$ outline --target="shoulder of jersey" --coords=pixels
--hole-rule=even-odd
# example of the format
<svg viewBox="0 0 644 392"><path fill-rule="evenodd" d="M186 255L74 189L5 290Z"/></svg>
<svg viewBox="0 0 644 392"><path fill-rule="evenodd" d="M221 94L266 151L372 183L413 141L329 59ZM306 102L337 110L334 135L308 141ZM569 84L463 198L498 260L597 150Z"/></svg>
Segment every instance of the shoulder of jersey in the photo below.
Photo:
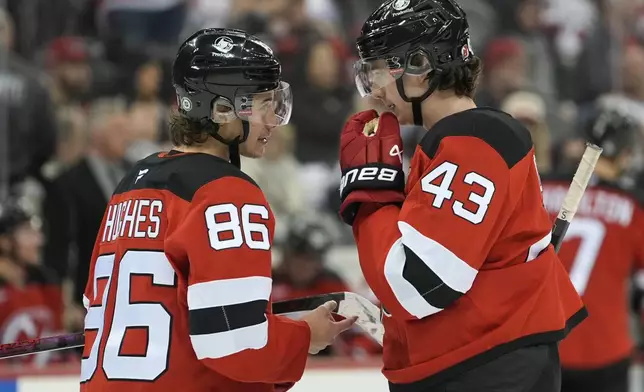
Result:
<svg viewBox="0 0 644 392"><path fill-rule="evenodd" d="M508 114L491 108L476 108L448 116L435 124L426 134L419 143L422 149L429 158L433 158L441 142L448 137L468 136L480 139L494 149L504 160L510 169L528 154L533 145L529 131L518 121Z"/></svg>
<svg viewBox="0 0 644 392"><path fill-rule="evenodd" d="M134 190L149 189L167 190L176 196L187 201L191 201L197 191L206 184L228 177L243 179L254 186L258 186L251 178L229 162L217 157L206 154L187 154L165 155L156 153L138 162L127 174L116 189L115 194L123 193Z"/></svg>

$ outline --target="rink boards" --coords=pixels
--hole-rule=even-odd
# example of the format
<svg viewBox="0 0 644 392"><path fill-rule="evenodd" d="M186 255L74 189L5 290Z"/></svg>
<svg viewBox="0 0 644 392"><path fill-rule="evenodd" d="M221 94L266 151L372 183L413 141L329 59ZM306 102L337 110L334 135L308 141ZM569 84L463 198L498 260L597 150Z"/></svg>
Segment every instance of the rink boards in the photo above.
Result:
<svg viewBox="0 0 644 392"><path fill-rule="evenodd" d="M369 360L360 362L341 360L331 360L311 361L303 378L291 391L296 392L327 392L332 391L359 390L363 389L372 392L388 392L387 383L380 371L378 360ZM28 375L17 371L0 370L0 392L74 392L79 391L79 377L80 369L79 364L74 365L58 366L42 370L31 370Z"/></svg>
<svg viewBox="0 0 644 392"><path fill-rule="evenodd" d="M301 381L290 391L297 392L361 391L378 392L388 392L387 384L380 372L379 364L374 361L363 362L333 361L324 361L317 363L312 363ZM15 379L5 373L5 379L0 382L0 392L74 392L79 391L78 375L79 371L78 366L68 367L57 369L49 369L38 374L26 375L15 374ZM642 380L642 367L635 367L632 373L631 392L644 392Z"/></svg>

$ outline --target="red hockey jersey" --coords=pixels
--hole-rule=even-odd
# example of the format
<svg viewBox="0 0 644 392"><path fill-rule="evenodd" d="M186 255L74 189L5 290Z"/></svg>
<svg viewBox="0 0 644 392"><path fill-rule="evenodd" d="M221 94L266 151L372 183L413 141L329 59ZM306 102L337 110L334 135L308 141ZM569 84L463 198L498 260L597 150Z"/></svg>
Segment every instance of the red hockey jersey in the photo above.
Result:
<svg viewBox="0 0 644 392"><path fill-rule="evenodd" d="M580 204L579 209L567 232L559 253L559 257L570 274L571 279L589 311L589 319L560 343L561 365L567 368L589 370L609 366L632 356L634 345L629 324L629 303L627 286L633 274L644 267L644 210L638 198L612 184L600 183L588 187ZM544 204L554 219L566 193L571 176L562 180L552 179L543 181Z"/></svg>
<svg viewBox="0 0 644 392"><path fill-rule="evenodd" d="M88 309L85 326L86 342L81 369L81 391L166 391L181 390L217 392L266 392L274 390L273 384L298 381L303 373L308 353L310 331L306 323L272 315L270 309L271 283L271 246L274 229L274 217L261 191L250 179L228 162L208 154L186 154L173 152L151 156L138 163L121 182L109 203L97 238L84 300Z"/></svg>
<svg viewBox="0 0 644 392"><path fill-rule="evenodd" d="M540 185L529 132L509 115L488 108L477 108L446 117L429 130L418 146L412 160L406 188L407 198L401 208L391 205L371 211L368 205L361 207L354 228L362 271L368 283L390 316L385 318L384 371L392 391L421 391L460 372L520 347L558 341L587 315L583 305L550 244L552 222L542 204Z"/></svg>
<svg viewBox="0 0 644 392"><path fill-rule="evenodd" d="M62 316L64 312L62 289L56 281L48 279L46 272L39 267L26 267L27 281L23 287L0 283L0 336L2 344L56 335L63 333ZM62 352L56 351L52 352L45 352L29 356L24 356L2 361L1 365L15 366L16 363L33 365L39 367L64 360Z"/></svg>

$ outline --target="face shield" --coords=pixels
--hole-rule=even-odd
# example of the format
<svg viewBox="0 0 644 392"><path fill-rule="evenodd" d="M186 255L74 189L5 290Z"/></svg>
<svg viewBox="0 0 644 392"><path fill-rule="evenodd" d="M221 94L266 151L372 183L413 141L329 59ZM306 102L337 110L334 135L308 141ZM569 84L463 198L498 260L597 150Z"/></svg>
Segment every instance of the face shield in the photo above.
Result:
<svg viewBox="0 0 644 392"><path fill-rule="evenodd" d="M216 123L227 123L239 119L252 123L273 126L279 126L288 124L291 116L293 103L292 91L290 85L285 82L280 82L279 86L275 89L263 92L248 93L240 91L235 94L234 103L222 98L218 99L213 106L212 120Z"/></svg>
<svg viewBox="0 0 644 392"><path fill-rule="evenodd" d="M418 76L430 72L433 68L429 59L424 52L419 51L410 55L406 61L404 55L391 55L383 57L359 59L354 65L355 84L361 96L364 97L372 95L376 91L382 89L395 82L406 74Z"/></svg>

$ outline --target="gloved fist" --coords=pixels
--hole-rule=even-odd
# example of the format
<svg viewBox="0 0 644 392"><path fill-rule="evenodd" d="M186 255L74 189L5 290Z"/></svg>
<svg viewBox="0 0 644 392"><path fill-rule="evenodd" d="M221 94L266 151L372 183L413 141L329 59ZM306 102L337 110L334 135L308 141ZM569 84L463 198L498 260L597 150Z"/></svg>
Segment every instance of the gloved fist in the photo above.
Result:
<svg viewBox="0 0 644 392"><path fill-rule="evenodd" d="M378 117L378 113L374 110L368 110L356 114L349 119L342 131L340 145L340 165L342 172L342 177L340 191L341 200L340 215L345 223L352 225L361 203L394 204L403 203L405 197L404 192L405 182L402 167L402 141L399 124L395 116L391 113L387 112Z"/></svg>

